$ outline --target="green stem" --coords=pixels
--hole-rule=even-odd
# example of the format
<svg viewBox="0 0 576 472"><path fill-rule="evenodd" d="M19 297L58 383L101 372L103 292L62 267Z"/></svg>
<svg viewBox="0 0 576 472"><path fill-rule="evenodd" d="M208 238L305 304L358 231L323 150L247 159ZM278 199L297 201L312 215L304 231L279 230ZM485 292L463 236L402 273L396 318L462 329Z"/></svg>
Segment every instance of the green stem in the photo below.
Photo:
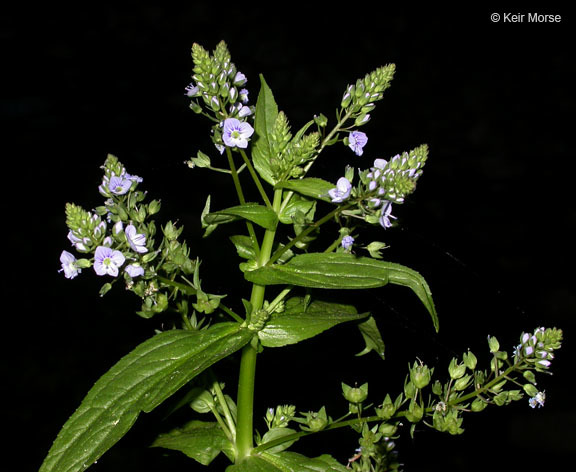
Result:
<svg viewBox="0 0 576 472"><path fill-rule="evenodd" d="M242 188L235 165L233 157L232 152L229 147L226 147L226 151L230 169L238 197L241 204L245 204L246 203ZM261 250L258 246L258 241L252 224L250 221L246 221L246 225L251 238L253 247L257 256Z"/></svg>
<svg viewBox="0 0 576 472"><path fill-rule="evenodd" d="M269 199L253 166L250 160L246 154L244 150L240 149L240 152L245 163L244 165L247 167L260 194L264 202L268 208L272 208L272 204Z"/></svg>
<svg viewBox="0 0 576 472"><path fill-rule="evenodd" d="M237 405L238 411L238 420L236 428L236 462L240 462L250 455L253 448L253 411L256 363L258 348L256 336L253 342L244 347L242 351L239 378ZM262 243L260 253L257 260L259 266L265 265L269 260L274 241L276 230L266 230ZM262 309L265 293L265 286L253 284L250 302L254 313ZM282 198L282 190L276 190L274 194L273 210L278 211Z"/></svg>
<svg viewBox="0 0 576 472"><path fill-rule="evenodd" d="M214 380L213 385L214 390L217 398L223 410L227 425L231 435L230 440L234 441L236 437L236 427L225 397L219 384L218 380Z"/></svg>

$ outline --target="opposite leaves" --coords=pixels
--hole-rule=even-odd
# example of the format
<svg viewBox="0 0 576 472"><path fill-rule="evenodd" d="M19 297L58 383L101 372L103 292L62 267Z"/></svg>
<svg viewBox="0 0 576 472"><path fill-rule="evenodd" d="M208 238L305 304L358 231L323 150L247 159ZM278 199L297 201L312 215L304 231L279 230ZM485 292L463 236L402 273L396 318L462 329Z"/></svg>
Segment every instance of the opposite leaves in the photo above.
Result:
<svg viewBox="0 0 576 472"><path fill-rule="evenodd" d="M430 289L424 278L417 272L407 267L395 263L340 253L312 253L295 256L283 265L277 265L265 266L252 271L245 272L245 278L250 282L262 285L292 285L312 288L335 289L357 289L378 288L390 283L411 288L427 309L437 331L438 327L438 319Z"/></svg>

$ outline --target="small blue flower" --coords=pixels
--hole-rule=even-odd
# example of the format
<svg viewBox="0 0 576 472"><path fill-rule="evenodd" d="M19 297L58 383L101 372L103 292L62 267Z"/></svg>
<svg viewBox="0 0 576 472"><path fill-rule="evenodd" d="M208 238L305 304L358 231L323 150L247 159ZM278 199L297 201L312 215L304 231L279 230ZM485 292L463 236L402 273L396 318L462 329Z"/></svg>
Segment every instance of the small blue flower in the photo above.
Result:
<svg viewBox="0 0 576 472"><path fill-rule="evenodd" d="M189 97L195 97L199 95L199 87L193 83L190 83L185 89L186 95Z"/></svg>
<svg viewBox="0 0 576 472"><path fill-rule="evenodd" d="M120 251L111 249L111 248L103 246L97 247L95 252L94 269L97 275L106 275L117 276L119 271L119 267L123 265L125 261L125 256Z"/></svg>
<svg viewBox="0 0 576 472"><path fill-rule="evenodd" d="M224 121L222 138L226 146L231 147L247 148L249 139L255 131L249 123L239 121L238 119L233 118L229 118Z"/></svg>
<svg viewBox="0 0 576 472"><path fill-rule="evenodd" d="M381 213L380 219L379 221L381 226L385 229L386 229L392 226L392 224L389 218L396 219L392 214L391 216L392 207L392 203L388 201L386 202L385 202L382 208Z"/></svg>
<svg viewBox="0 0 576 472"><path fill-rule="evenodd" d="M146 246L146 238L144 234L138 234L135 226L131 224L126 227L125 232L126 237L128 242L130 246L135 252L140 253L147 253L148 249Z"/></svg>
<svg viewBox="0 0 576 472"><path fill-rule="evenodd" d="M357 156L361 156L363 153L363 148L366 144L368 140L367 135L363 132L358 131L354 131L349 134L348 141L348 145L354 152Z"/></svg>
<svg viewBox="0 0 576 472"><path fill-rule="evenodd" d="M127 272L129 276L133 278L144 275L145 272L143 267L137 264L130 264L125 268L126 274Z"/></svg>
<svg viewBox="0 0 576 472"><path fill-rule="evenodd" d="M352 246L355 240L352 236L348 235L347 235L342 238L341 244L344 249L349 250Z"/></svg>
<svg viewBox="0 0 576 472"><path fill-rule="evenodd" d="M529 399L529 403L530 407L534 408L538 407L539 408L544 406L546 397L545 392L538 392L535 396Z"/></svg>
<svg viewBox="0 0 576 472"><path fill-rule="evenodd" d="M130 189L132 185L132 180L123 176L111 176L108 183L108 188L113 194L118 195L123 195L127 193Z"/></svg>
<svg viewBox="0 0 576 472"><path fill-rule="evenodd" d="M60 272L64 271L65 278L71 279L75 278L81 271L77 264L77 259L70 253L66 251L62 251L60 258L62 269L58 270Z"/></svg>
<svg viewBox="0 0 576 472"><path fill-rule="evenodd" d="M329 190L328 193L333 203L340 203L346 200L350 195L352 186L349 180L346 177L342 177L337 181L336 188Z"/></svg>
<svg viewBox="0 0 576 472"><path fill-rule="evenodd" d="M241 89L239 93L240 101L244 104L248 103L248 98L249 92L248 90L244 88L245 89Z"/></svg>

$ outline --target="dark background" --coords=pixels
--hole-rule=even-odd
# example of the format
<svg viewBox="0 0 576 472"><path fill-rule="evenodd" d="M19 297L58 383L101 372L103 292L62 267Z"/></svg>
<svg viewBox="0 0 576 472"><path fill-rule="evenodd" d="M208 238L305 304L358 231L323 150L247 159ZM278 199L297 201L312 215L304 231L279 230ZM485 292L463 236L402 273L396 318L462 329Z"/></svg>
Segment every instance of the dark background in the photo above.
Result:
<svg viewBox="0 0 576 472"><path fill-rule="evenodd" d="M207 192L224 205L230 182L199 170L190 170L182 163L200 149L216 157L208 139L209 123L189 110L183 91L191 76L190 46L196 41L211 51L219 40L226 39L237 67L248 76L251 102L255 102L261 72L296 129L320 112L332 119L346 85L386 62L397 63L397 77L365 128L370 140L361 159L342 146L329 150L313 172L335 182L347 164L365 168L377 157L385 158L428 142L431 155L417 191L404 206L394 207L400 227L364 234L391 244L386 256L421 271L432 287L441 321L441 332L436 336L423 309L406 290L390 287L368 293L357 303L378 315L387 345L387 362L371 359L367 367L352 355L362 349L360 339L342 327L295 350L271 351L260 362L260 399L269 394L267 406L296 400L303 411L338 402L339 381L363 383L368 378L374 402L400 389L406 365L417 356L436 365L441 377L451 356L470 348L486 362L486 334L497 335L504 347L516 345L520 332L543 325L564 328L566 341L553 365L554 376L540 379L549 401L544 409L531 410L524 400L513 406L466 417L464 436L452 437L426 430L398 441L405 470L507 470L514 468L557 467L574 460L576 413L571 390L575 310L573 233L576 227L573 191L573 161L574 59L568 41L574 26L574 15L564 8L538 7L519 11L561 14L561 24L492 23L490 13L516 11L507 7L395 11L358 4L324 8L292 3L262 8L206 2L183 5L130 2L113 6L38 7L5 11L1 18L3 84L0 96L4 172L3 224L4 382L4 429L9 436L4 462L20 463L18 470L37 470L57 432L96 379L117 360L161 326L162 320L143 320L133 314L139 302L118 289L101 299L96 295L102 281L88 270L71 282L58 273L60 251L68 249L63 206L69 200L88 208L99 205L100 166L109 152L117 155L131 173L142 176L152 198L163 198L162 219L179 219L192 248L204 261L203 280L214 292L229 293L230 261L235 257L222 236L215 235L216 249L200 237L199 215ZM177 455L144 448L151 440L150 429L166 426L155 413L141 417L133 430L92 469L96 471L181 470L192 465ZM304 453L332 452L345 461L357 445L331 433L301 446Z"/></svg>

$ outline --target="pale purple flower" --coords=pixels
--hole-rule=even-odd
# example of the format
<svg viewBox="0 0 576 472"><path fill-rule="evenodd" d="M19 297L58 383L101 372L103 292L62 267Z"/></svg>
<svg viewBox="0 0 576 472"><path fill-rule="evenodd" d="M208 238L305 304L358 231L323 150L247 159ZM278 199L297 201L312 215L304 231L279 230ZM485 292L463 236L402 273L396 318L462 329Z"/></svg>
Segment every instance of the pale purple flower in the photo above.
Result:
<svg viewBox="0 0 576 472"><path fill-rule="evenodd" d="M245 104L248 103L248 98L249 92L246 88L240 90L239 95L241 102Z"/></svg>
<svg viewBox="0 0 576 472"><path fill-rule="evenodd" d="M122 221L118 221L118 222L114 224L113 229L114 234L117 235L123 231L123 223Z"/></svg>
<svg viewBox="0 0 576 472"><path fill-rule="evenodd" d="M239 86L240 86L244 85L247 81L246 77L243 73L239 72L237 72L235 76L233 81L234 85Z"/></svg>
<svg viewBox="0 0 576 472"><path fill-rule="evenodd" d="M137 264L130 264L125 268L126 274L127 272L129 276L133 278L144 275L145 272L143 267Z"/></svg>
<svg viewBox="0 0 576 472"><path fill-rule="evenodd" d="M248 144L248 140L254 132L253 127L248 123L239 121L238 119L232 118L227 118L223 124L223 133L222 137L225 145L231 147L247 148Z"/></svg>
<svg viewBox="0 0 576 472"><path fill-rule="evenodd" d="M117 276L119 271L119 267L121 267L125 261L125 256L120 251L111 249L111 248L103 246L97 247L95 252L94 269L97 275L106 275Z"/></svg>
<svg viewBox="0 0 576 472"><path fill-rule="evenodd" d="M131 224L126 227L125 232L126 237L128 242L130 246L135 252L140 253L147 253L148 249L146 246L146 238L144 234L138 234L135 226Z"/></svg>
<svg viewBox="0 0 576 472"><path fill-rule="evenodd" d="M529 399L529 405L533 408L539 407L539 408L544 406L546 397L544 392L538 392L535 396Z"/></svg>
<svg viewBox="0 0 576 472"><path fill-rule="evenodd" d="M344 249L349 250L352 246L355 240L352 236L348 235L347 235L342 238L341 244Z"/></svg>
<svg viewBox="0 0 576 472"><path fill-rule="evenodd" d="M349 180L344 177L342 177L337 181L336 188L329 190L328 193L333 203L340 203L346 200L350 195L352 186Z"/></svg>
<svg viewBox="0 0 576 472"><path fill-rule="evenodd" d="M78 251L83 252L88 252L88 249L84 243L83 240L74 235L72 231L70 230L67 236L67 237L72 244Z"/></svg>
<svg viewBox="0 0 576 472"><path fill-rule="evenodd" d="M391 202L387 201L383 206L381 213L380 219L379 221L381 226L386 229L392 226L392 224L389 218L396 219L392 214L391 216L392 206Z"/></svg>
<svg viewBox="0 0 576 472"><path fill-rule="evenodd" d="M130 189L132 185L132 181L130 178L126 178L126 176L111 176L108 183L108 188L113 194L118 195L123 195L127 193Z"/></svg>
<svg viewBox="0 0 576 472"><path fill-rule="evenodd" d="M199 95L199 87L192 82L185 88L186 95L189 97L194 97Z"/></svg>
<svg viewBox="0 0 576 472"><path fill-rule="evenodd" d="M64 271L65 278L71 279L75 278L82 270L78 267L76 258L70 253L66 251L62 251L60 258L62 269L58 270L60 272Z"/></svg>
<svg viewBox="0 0 576 472"><path fill-rule="evenodd" d="M348 141L348 145L354 152L357 156L361 156L363 153L363 148L366 144L368 140L367 136L364 132L358 131L354 131L349 134Z"/></svg>

